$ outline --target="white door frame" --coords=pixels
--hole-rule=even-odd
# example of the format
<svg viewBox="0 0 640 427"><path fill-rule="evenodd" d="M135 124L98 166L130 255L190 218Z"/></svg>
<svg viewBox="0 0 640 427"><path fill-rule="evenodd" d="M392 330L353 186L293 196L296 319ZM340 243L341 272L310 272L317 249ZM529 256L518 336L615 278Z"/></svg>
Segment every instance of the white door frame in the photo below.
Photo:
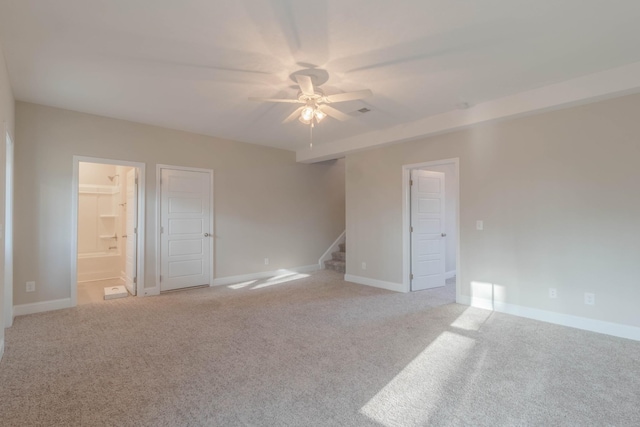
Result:
<svg viewBox="0 0 640 427"><path fill-rule="evenodd" d="M4 236L5 253L4 264L4 324L5 328L12 326L13 322L13 234L14 190L14 165L14 148L15 146L13 138L5 121L4 132L5 130L5 168L5 211Z"/></svg>
<svg viewBox="0 0 640 427"><path fill-rule="evenodd" d="M79 162L104 164L120 166L133 167L138 169L138 214L137 218L138 222L137 245L137 280L136 295L141 297L149 294L145 291L144 266L145 216L145 163L73 155L72 197L71 216L72 216L71 257L71 307L77 306L77 270L78 248L78 218L79 186Z"/></svg>
<svg viewBox="0 0 640 427"><path fill-rule="evenodd" d="M160 294L161 256L161 194L162 190L161 183L162 169L166 169L196 172L201 172L209 174L210 178L210 229L213 236L210 240L210 254L209 287L213 286L215 274L215 259L214 244L216 233L215 234L214 190L214 169L208 169L161 164L157 164L156 167L156 279L156 287L154 293Z"/></svg>
<svg viewBox="0 0 640 427"><path fill-rule="evenodd" d="M411 190L410 183L412 169L427 169L430 167L450 164L454 164L457 190L456 193L456 226L457 230L456 255L456 302L459 301L460 295L461 272L462 270L460 262L460 177L459 169L459 158L446 159L413 164L403 165L402 168L403 179L402 183L403 193L403 225L402 229L403 237L403 292L411 292L411 282L410 278L411 270L411 237L410 233L411 215L410 205L411 199Z"/></svg>

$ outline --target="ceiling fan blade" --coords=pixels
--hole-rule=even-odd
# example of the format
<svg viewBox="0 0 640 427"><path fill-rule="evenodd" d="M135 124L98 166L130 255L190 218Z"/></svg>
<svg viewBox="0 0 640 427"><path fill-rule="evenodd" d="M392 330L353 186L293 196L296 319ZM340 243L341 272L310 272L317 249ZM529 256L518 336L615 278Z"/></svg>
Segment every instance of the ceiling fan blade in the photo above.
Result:
<svg viewBox="0 0 640 427"><path fill-rule="evenodd" d="M317 108L321 111L325 113L329 116L341 121L349 120L352 117L334 108L327 105L321 105Z"/></svg>
<svg viewBox="0 0 640 427"><path fill-rule="evenodd" d="M345 93L326 96L324 99L328 102L334 103L335 102L342 102L346 101L357 100L369 97L373 95L372 91L367 89L368 90L363 90L352 92Z"/></svg>
<svg viewBox="0 0 640 427"><path fill-rule="evenodd" d="M302 103L300 100L296 99L276 98L268 98L252 97L247 98L251 101L268 102L292 103Z"/></svg>
<svg viewBox="0 0 640 427"><path fill-rule="evenodd" d="M312 81L310 77L306 75L297 74L296 79L298 83L303 94L307 96L313 96L315 93Z"/></svg>
<svg viewBox="0 0 640 427"><path fill-rule="evenodd" d="M305 108L306 107L302 106L298 108L293 112L286 118L284 119L282 123L288 123L294 120L298 117L299 117L301 112L303 108Z"/></svg>

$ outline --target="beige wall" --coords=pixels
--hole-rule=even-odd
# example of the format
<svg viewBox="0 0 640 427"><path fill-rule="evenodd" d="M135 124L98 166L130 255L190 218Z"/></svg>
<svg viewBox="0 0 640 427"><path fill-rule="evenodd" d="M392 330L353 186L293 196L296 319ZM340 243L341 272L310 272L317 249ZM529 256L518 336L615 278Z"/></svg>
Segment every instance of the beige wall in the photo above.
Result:
<svg viewBox="0 0 640 427"><path fill-rule="evenodd" d="M402 165L460 157L461 263L458 267L461 295L472 296L471 282L496 284L496 301L640 327L640 199L639 195L640 173L640 94L504 122L484 125L468 130L354 154L346 157L347 274L396 283L402 283ZM585 306L583 297L585 292L596 293L596 306ZM558 299L548 299L548 287L558 288ZM485 231L475 231L475 220L484 220ZM369 268L365 272L359 267L364 260Z"/></svg>
<svg viewBox="0 0 640 427"><path fill-rule="evenodd" d="M155 285L155 235L156 217L155 178L156 164L163 164L214 169L215 231L215 278L314 264L344 228L344 161L326 162L314 165L296 164L294 152L225 140L27 103L17 102L16 107L16 192L16 220L15 303L22 304L70 297L72 155L79 155L146 163L146 287ZM35 279L37 292L24 293L24 282ZM270 265L264 266L264 257L270 257Z"/></svg>
<svg viewBox="0 0 640 427"><path fill-rule="evenodd" d="M6 151L6 132L8 131L15 143L14 120L14 107L15 103L10 85L2 47L0 45L0 125L1 123L0 136L0 223L4 229L5 193L5 185L6 163L5 157ZM5 233L3 232L0 238L0 278L2 278L3 288L0 292L0 344L4 339L5 317L4 305L6 299L11 299L10 293L6 293L4 275L4 237Z"/></svg>
<svg viewBox="0 0 640 427"><path fill-rule="evenodd" d="M119 177L114 179L114 181L109 181L108 176L114 176L117 174L116 169L116 165L80 162L78 170L79 182L81 184L107 186L114 186L118 184Z"/></svg>

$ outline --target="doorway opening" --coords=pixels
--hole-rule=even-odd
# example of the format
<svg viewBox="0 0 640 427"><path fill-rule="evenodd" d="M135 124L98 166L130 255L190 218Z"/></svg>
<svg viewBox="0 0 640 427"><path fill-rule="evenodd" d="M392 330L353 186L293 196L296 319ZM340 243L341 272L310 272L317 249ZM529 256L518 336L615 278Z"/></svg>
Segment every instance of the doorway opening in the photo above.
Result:
<svg viewBox="0 0 640 427"><path fill-rule="evenodd" d="M455 158L403 166L403 191L404 195L403 216L404 243L403 256L403 269L405 292L437 288L443 288L443 292L449 290L453 299L455 288L455 297L457 301L460 278L459 249L459 160Z"/></svg>
<svg viewBox="0 0 640 427"><path fill-rule="evenodd" d="M71 291L72 307L80 304L95 303L119 297L144 296L144 164L132 162L74 156L73 197L73 230L75 234L72 239L72 276Z"/></svg>

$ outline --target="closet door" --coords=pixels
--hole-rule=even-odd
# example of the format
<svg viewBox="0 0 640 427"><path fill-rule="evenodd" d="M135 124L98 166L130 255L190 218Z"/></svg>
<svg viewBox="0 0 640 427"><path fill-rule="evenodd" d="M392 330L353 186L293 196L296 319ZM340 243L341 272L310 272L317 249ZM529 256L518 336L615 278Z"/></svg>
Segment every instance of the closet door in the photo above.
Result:
<svg viewBox="0 0 640 427"><path fill-rule="evenodd" d="M203 172L162 168L161 173L161 267L160 290L164 291L210 284L212 234L210 229L211 219L211 173Z"/></svg>

